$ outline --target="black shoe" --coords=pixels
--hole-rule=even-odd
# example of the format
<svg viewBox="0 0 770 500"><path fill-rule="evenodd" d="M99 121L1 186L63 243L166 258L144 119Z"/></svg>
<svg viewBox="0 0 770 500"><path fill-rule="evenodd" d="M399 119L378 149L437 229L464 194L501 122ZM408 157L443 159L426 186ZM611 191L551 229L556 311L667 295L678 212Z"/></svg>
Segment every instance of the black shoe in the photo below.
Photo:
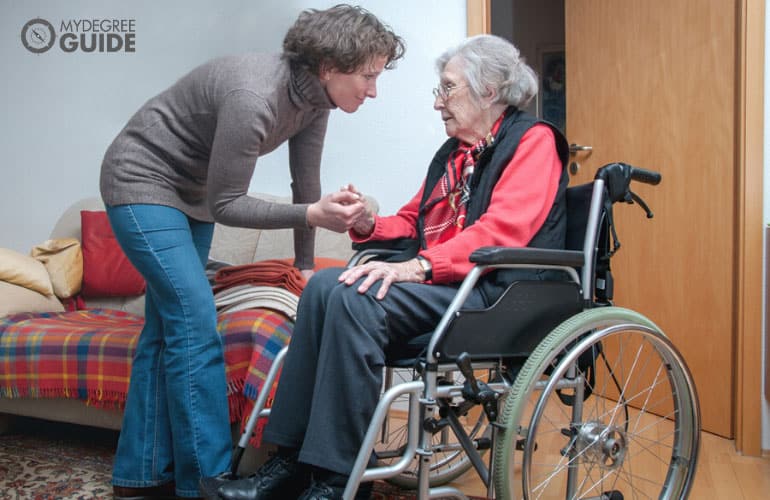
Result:
<svg viewBox="0 0 770 500"><path fill-rule="evenodd" d="M261 466L255 474L247 478L228 482L218 488L218 498L228 500L284 500L297 497L306 486L306 482L302 478L302 470L295 457L274 456Z"/></svg>
<svg viewBox="0 0 770 500"><path fill-rule="evenodd" d="M218 489L223 485L236 480L240 478L230 472L225 472L213 477L201 478L199 482L199 492L206 500L219 500Z"/></svg>
<svg viewBox="0 0 770 500"><path fill-rule="evenodd" d="M317 499L341 499L348 482L349 476L318 467L312 467L312 476L313 480L311 486L299 497L304 500ZM359 486L355 495L355 500L370 500L373 490L373 482L362 482Z"/></svg>
<svg viewBox="0 0 770 500"><path fill-rule="evenodd" d="M298 500L341 500L344 492L344 486L341 487L337 486L332 486L326 483L317 481L314 480L309 488L304 491L299 497Z"/></svg>
<svg viewBox="0 0 770 500"><path fill-rule="evenodd" d="M306 490L302 494L299 498L306 500L326 498L342 498L342 494L345 493L345 483L341 486L332 486L322 482L317 482L313 481L313 484ZM372 496L372 492L375 483L369 482L359 484L355 499L358 500L369 500Z"/></svg>

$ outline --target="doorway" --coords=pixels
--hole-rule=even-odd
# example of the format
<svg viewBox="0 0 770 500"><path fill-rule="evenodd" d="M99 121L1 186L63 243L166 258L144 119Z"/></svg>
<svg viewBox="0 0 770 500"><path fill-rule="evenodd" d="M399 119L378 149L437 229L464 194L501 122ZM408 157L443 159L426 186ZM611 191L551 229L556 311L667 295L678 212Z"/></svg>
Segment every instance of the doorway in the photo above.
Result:
<svg viewBox="0 0 770 500"><path fill-rule="evenodd" d="M707 399L701 404L708 413L704 429L736 439L737 448L748 454L758 454L761 428L759 403L761 310L762 226L762 118L764 3L757 0L738 0L727 5L718 1L637 2L633 6L605 0L551 0L536 2L513 0L509 2L469 2L469 19L486 11L489 27L478 31L494 32L515 42L536 72L543 73L542 54L563 44L567 61L566 133L570 141L600 141L608 132L617 133L610 142L623 148L616 151L604 144L591 158L577 158L587 179L603 161L642 161L641 166L667 165L663 185L701 191L706 209L713 188L722 210L718 242L709 246L701 240L714 234L692 229L693 223L709 217L708 208L697 217L676 222L685 234L654 228L655 249L677 243L690 243L690 252L713 253L718 256L710 269L729 269L729 273L715 283L700 284L687 273L687 253L683 254L680 275L670 276L660 272L657 265L631 276L637 281L657 274L660 282L652 289L641 283L624 293L623 304L651 315L681 346ZM652 89L668 67L678 70L678 79L701 92L702 82L712 78L714 66L725 77L706 98L694 92L664 103L663 108L697 103L689 112L710 117L710 105L731 107L721 111L716 134L709 138L689 128L711 122L697 117L678 129L697 141L699 160L656 162L647 152L661 150L661 143L643 144L637 130L658 130L665 119L636 123L636 130L613 130L624 120L612 119L612 129L601 133L584 126L599 121L596 109L625 109L627 117L639 100L633 96L595 100L589 93L603 77L615 85L609 95L628 82L646 82L636 90ZM662 190L651 201L662 209L659 220L673 218L677 209L691 209L693 201L681 196L688 190ZM576 44L593 45L591 56L570 69L570 42L574 57ZM614 67L597 69L591 65L605 52L615 50ZM580 90L587 111L576 110L574 95L580 74L586 77ZM566 20L579 23L580 36L569 38L570 28ZM685 46L690 56L707 54L704 59L677 59ZM671 306L668 295L694 297ZM636 231L632 231L627 247L637 247ZM647 92L652 106L659 105L658 94ZM543 103L537 102L528 110L538 114ZM653 71L635 72L643 64L650 64ZM716 143L719 161L707 150ZM649 310L664 309L662 320ZM668 290L666 285L679 282L678 290ZM668 144L674 155L682 145ZM615 267L619 276L627 275L621 265ZM716 297L701 301L703 291ZM713 51L714 46L725 48L724 55ZM701 184L705 172L712 185ZM675 339L680 330L690 338ZM646 248L641 258L649 258L651 249ZM693 175L682 175L682 169L690 168ZM717 367L715 356L725 365ZM706 69L707 75L693 77ZM682 35L678 41L668 35ZM719 386L711 384L718 376ZM625 59L633 63L622 67ZM693 20L700 25L693 30Z"/></svg>

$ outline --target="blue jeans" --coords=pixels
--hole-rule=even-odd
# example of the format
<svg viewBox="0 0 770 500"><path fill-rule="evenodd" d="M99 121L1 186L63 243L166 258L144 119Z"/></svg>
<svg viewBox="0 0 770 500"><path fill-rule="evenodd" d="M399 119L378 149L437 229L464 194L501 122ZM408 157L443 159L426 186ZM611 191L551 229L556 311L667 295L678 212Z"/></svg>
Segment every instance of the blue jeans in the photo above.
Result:
<svg viewBox="0 0 770 500"><path fill-rule="evenodd" d="M177 209L158 205L137 204L107 207L107 213L117 239L129 259L146 280L145 323L136 347L125 411L113 469L113 484L126 487L149 487L175 481L177 496L198 497L198 479L226 471L230 462L231 444L223 346L216 329L216 312L211 288L205 274L205 266L212 241L214 224L193 220Z"/></svg>

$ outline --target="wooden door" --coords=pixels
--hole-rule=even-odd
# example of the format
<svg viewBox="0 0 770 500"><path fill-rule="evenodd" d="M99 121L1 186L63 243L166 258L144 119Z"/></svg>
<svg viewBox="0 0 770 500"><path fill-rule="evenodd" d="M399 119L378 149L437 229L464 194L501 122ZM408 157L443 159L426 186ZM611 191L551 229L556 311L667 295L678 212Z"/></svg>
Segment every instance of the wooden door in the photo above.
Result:
<svg viewBox="0 0 770 500"><path fill-rule="evenodd" d="M736 147L736 4L729 0L671 0L663 2L600 0L566 0L565 5L565 48L567 64L567 135L570 142L593 147L593 152L573 155L580 168L570 183L590 181L598 167L617 160L662 172L663 180L657 188L639 184L634 190L650 205L656 217L648 220L637 206L615 206L616 224L622 247L613 261L616 303L643 313L658 324L682 352L694 376L699 393L705 430L730 438L733 434L735 293Z"/></svg>

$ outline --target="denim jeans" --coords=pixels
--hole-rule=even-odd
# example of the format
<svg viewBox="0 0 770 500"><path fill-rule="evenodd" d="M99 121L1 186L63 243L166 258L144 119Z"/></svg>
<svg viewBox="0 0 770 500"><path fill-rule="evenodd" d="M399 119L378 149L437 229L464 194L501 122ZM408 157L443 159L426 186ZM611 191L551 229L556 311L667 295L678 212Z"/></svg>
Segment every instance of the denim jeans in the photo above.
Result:
<svg viewBox="0 0 770 500"><path fill-rule="evenodd" d="M107 212L115 235L128 258L146 280L145 323L138 341L132 367L129 391L113 469L113 484L126 487L149 487L175 480L177 496L198 497L198 479L226 471L230 462L231 444L223 346L216 329L216 312L211 288L204 272L213 235L213 224L193 220L177 209L159 205L136 204L107 207Z"/></svg>

